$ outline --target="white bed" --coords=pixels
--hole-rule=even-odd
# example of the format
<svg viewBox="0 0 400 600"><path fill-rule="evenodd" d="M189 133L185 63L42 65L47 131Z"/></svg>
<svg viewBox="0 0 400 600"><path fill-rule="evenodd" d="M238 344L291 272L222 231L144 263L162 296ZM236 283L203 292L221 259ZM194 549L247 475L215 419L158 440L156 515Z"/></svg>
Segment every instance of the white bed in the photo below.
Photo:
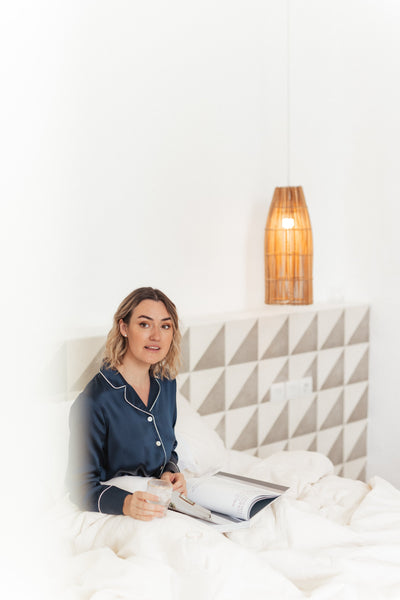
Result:
<svg viewBox="0 0 400 600"><path fill-rule="evenodd" d="M56 598L104 600L182 600L188 598L214 600L308 598L322 600L400 598L400 492L381 478L373 477L368 483L336 476L332 462L321 453L305 451L280 451L264 459L226 448L217 434L194 410L184 398L178 397L178 421L176 429L181 468L190 476L198 476L217 468L290 486L287 493L252 519L250 527L226 534L219 533L200 521L169 511L165 518L146 523L126 517L78 511L61 492L61 481L54 483L55 501L49 517L51 529L58 531L59 549L54 554L54 561L62 565L62 579L57 569Z"/></svg>

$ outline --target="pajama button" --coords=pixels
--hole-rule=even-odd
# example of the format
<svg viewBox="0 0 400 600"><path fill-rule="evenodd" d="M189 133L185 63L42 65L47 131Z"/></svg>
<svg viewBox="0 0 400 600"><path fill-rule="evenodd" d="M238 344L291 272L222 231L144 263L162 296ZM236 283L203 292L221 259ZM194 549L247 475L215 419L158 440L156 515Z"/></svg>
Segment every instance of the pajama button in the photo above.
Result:
<svg viewBox="0 0 400 600"><path fill-rule="evenodd" d="M147 418L148 422L152 422L153 420L154 419L150 416Z"/></svg>
<svg viewBox="0 0 400 600"><path fill-rule="evenodd" d="M161 446L161 442L160 441L156 441L156 445L159 446Z"/></svg>

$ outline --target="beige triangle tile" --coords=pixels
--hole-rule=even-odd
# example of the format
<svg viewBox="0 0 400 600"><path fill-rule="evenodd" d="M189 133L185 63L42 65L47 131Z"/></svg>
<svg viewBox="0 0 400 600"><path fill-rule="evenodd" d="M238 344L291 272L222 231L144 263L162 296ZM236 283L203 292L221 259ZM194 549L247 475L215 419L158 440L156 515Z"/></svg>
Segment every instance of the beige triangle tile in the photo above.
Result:
<svg viewBox="0 0 400 600"><path fill-rule="evenodd" d="M280 371L279 371L274 379L273 383L285 382L288 381L289 377L288 373L289 371L289 364L287 359Z"/></svg>
<svg viewBox="0 0 400 600"><path fill-rule="evenodd" d="M248 394L243 389L257 366L257 362L251 362L238 365L235 365L226 367L226 408L229 409L238 397L239 394L247 395L253 391L251 389L247 390ZM253 404L257 403L257 395L254 401L246 403L248 404ZM257 385L255 391L257 394Z"/></svg>
<svg viewBox="0 0 400 600"><path fill-rule="evenodd" d="M288 437L290 438L294 436L296 431L306 415L309 413L310 409L315 412L313 423L313 428L310 430L298 433L297 435L302 435L316 430L316 395L312 394L307 397L292 399L288 401L289 409L289 433Z"/></svg>
<svg viewBox="0 0 400 600"><path fill-rule="evenodd" d="M347 422L352 422L357 421L364 420L368 418L368 390L366 389L353 411L349 417Z"/></svg>
<svg viewBox="0 0 400 600"><path fill-rule="evenodd" d="M317 421L317 429L326 429L337 426L343 425L343 404L342 407L341 422L334 423L330 426L329 423L338 408L340 409L341 398L342 398L344 388L340 386L341 387L320 391L318 394Z"/></svg>
<svg viewBox="0 0 400 600"><path fill-rule="evenodd" d="M230 407L231 409L242 407L242 406L257 405L258 403L258 368L257 364L256 364L247 380L245 382L241 389L234 399Z"/></svg>
<svg viewBox="0 0 400 600"><path fill-rule="evenodd" d="M257 360L258 356L258 330L257 323L255 323L240 347L238 349L229 363L230 365Z"/></svg>
<svg viewBox="0 0 400 600"><path fill-rule="evenodd" d="M364 457L367 455L367 425L365 427L356 441L352 450L350 454L345 460L350 461Z"/></svg>
<svg viewBox="0 0 400 600"><path fill-rule="evenodd" d="M257 408L248 423L246 424L237 440L236 439L235 443L232 449L240 451L257 447L257 440L258 418L258 411Z"/></svg>
<svg viewBox="0 0 400 600"><path fill-rule="evenodd" d="M327 429L338 426L342 426L344 423L344 396L343 391L339 394L339 397L322 423L320 429L322 430Z"/></svg>
<svg viewBox="0 0 400 600"><path fill-rule="evenodd" d="M197 372L192 372L190 375L190 400L196 411L201 406L224 372L224 368L216 368L214 369L205 370Z"/></svg>
<svg viewBox="0 0 400 600"><path fill-rule="evenodd" d="M305 313L298 313L289 316L289 350L290 354L295 354L314 351L317 351L317 316L315 312Z"/></svg>
<svg viewBox="0 0 400 600"><path fill-rule="evenodd" d="M225 346L226 364L236 364L250 360L257 360L257 332L257 319L239 319L232 321L228 321L225 326ZM246 352L245 360L241 360L241 353ZM247 339L250 334L250 340Z"/></svg>
<svg viewBox="0 0 400 600"><path fill-rule="evenodd" d="M304 435L289 439L288 444L288 449L291 451L303 450L304 451L316 451L317 444L315 439L317 438L316 433L312 433Z"/></svg>
<svg viewBox="0 0 400 600"><path fill-rule="evenodd" d="M344 352L342 352L339 357L325 381L321 385L321 389L327 389L340 386L344 384Z"/></svg>
<svg viewBox="0 0 400 600"><path fill-rule="evenodd" d="M216 431L223 441L225 442L225 412L220 412L218 413L210 414L202 416L202 420L211 428Z"/></svg>
<svg viewBox="0 0 400 600"><path fill-rule="evenodd" d="M244 453L251 456L257 456L257 455L258 447L254 448L243 450Z"/></svg>
<svg viewBox="0 0 400 600"><path fill-rule="evenodd" d="M190 356L190 370L194 370L202 360L202 359L218 336L222 328L221 323L205 323L200 325L194 325L190 327L190 333L189 338L190 348L189 352ZM219 338L219 341L224 343L221 349L222 354L224 354L225 348L224 350L225 342ZM224 362L220 365L213 365L216 366L223 366Z"/></svg>
<svg viewBox="0 0 400 600"><path fill-rule="evenodd" d="M288 407L288 402L278 402L259 404L259 412L258 435L259 445L264 445L272 443L276 441L280 441L289 437L288 432L289 420ZM275 434L279 437L275 440L271 439ZM269 438L267 442L264 442L265 438Z"/></svg>
<svg viewBox="0 0 400 600"><path fill-rule="evenodd" d="M247 425L257 411L254 406L249 407L245 407L228 411L226 414L226 446L229 448L233 448L236 442ZM254 444L255 447L258 444Z"/></svg>
<svg viewBox="0 0 400 600"><path fill-rule="evenodd" d="M349 345L354 344L369 342L369 309L355 331L351 337L348 343Z"/></svg>
<svg viewBox="0 0 400 600"><path fill-rule="evenodd" d="M275 421L267 434L264 439L259 438L260 445L265 445L288 439L288 422L289 418L288 403L286 403Z"/></svg>
<svg viewBox="0 0 400 600"><path fill-rule="evenodd" d="M317 432L317 451L330 458L333 464L338 464L343 462L343 426L341 426Z"/></svg>
<svg viewBox="0 0 400 600"><path fill-rule="evenodd" d="M181 355L182 361L181 365L180 372L184 373L190 371L190 329L187 329L185 333L182 335L181 350Z"/></svg>
<svg viewBox="0 0 400 600"><path fill-rule="evenodd" d="M181 374L177 376L177 388L184 398L186 398L189 402L190 400L190 377L188 374L182 375Z"/></svg>
<svg viewBox="0 0 400 600"><path fill-rule="evenodd" d="M310 375L313 376L313 385L315 390L317 383L317 352L310 352L297 355L293 355L289 357L289 380L296 380Z"/></svg>
<svg viewBox="0 0 400 600"><path fill-rule="evenodd" d="M195 371L223 366L225 363L225 330L224 325L219 331L206 350L194 368Z"/></svg>
<svg viewBox="0 0 400 600"><path fill-rule="evenodd" d="M365 482L366 478L366 469L367 459L365 457L347 462L344 465L343 472L343 476L347 478L356 479L360 480Z"/></svg>
<svg viewBox="0 0 400 600"><path fill-rule="evenodd" d="M343 375L344 364L343 359L343 348L334 348L326 350L321 350L318 354L318 389L325 389L328 387L338 387L344 384Z"/></svg>
<svg viewBox="0 0 400 600"><path fill-rule="evenodd" d="M270 444L259 447L257 454L260 458L267 458L278 452L287 451L288 449L288 440L283 440L283 441Z"/></svg>
<svg viewBox="0 0 400 600"><path fill-rule="evenodd" d="M316 396L314 396L314 400L310 406L307 410L291 437L301 436L312 432L316 432L317 406Z"/></svg>
<svg viewBox="0 0 400 600"><path fill-rule="evenodd" d="M288 366L288 360L285 356L279 358L274 358L262 361L259 362L258 375L258 395L259 403L266 399L265 398L273 382L287 381L289 379Z"/></svg>
<svg viewBox="0 0 400 600"><path fill-rule="evenodd" d="M369 350L367 349L353 372L347 382L349 384L363 381L367 381L369 377Z"/></svg>
<svg viewBox="0 0 400 600"><path fill-rule="evenodd" d="M346 423L350 421L359 420L359 419L351 418L360 403L364 401L368 402L368 382L361 382L345 386L344 391L344 419ZM366 415L364 418L368 417Z"/></svg>
<svg viewBox="0 0 400 600"><path fill-rule="evenodd" d="M206 397L197 409L200 415L205 415L225 410L225 372L223 371L218 379Z"/></svg>
<svg viewBox="0 0 400 600"><path fill-rule="evenodd" d="M344 471L343 464L336 464L338 465L334 465L334 474L337 476L344 476Z"/></svg>
<svg viewBox="0 0 400 600"><path fill-rule="evenodd" d="M361 482L367 483L367 462L362 469L358 477L358 480L363 481Z"/></svg>
<svg viewBox="0 0 400 600"><path fill-rule="evenodd" d="M319 311L318 314L318 349L326 349L334 347L339 347L344 345L344 311L340 307L339 309Z"/></svg>
<svg viewBox="0 0 400 600"><path fill-rule="evenodd" d="M261 360L283 356L287 356L289 352L289 321L286 315L277 316L259 319L259 332L258 336L259 340L259 356Z"/></svg>
<svg viewBox="0 0 400 600"><path fill-rule="evenodd" d="M338 464L343 462L343 431L342 431L332 446L330 450L327 455L327 456L331 461L334 464Z"/></svg>
<svg viewBox="0 0 400 600"><path fill-rule="evenodd" d="M361 456L353 456L353 452L359 453L363 443L363 440L366 440L367 422L366 420L346 424L344 428L344 461L353 460L349 457L358 458Z"/></svg>
<svg viewBox="0 0 400 600"><path fill-rule="evenodd" d="M345 349L345 383L355 383L361 381L368 381L368 368L369 352L368 354L369 344L356 344L358 345L347 346Z"/></svg>
<svg viewBox="0 0 400 600"><path fill-rule="evenodd" d="M218 434L224 443L225 445L226 437L226 419L225 414L215 429L216 433Z"/></svg>
<svg viewBox="0 0 400 600"><path fill-rule="evenodd" d="M369 307L366 305L359 305L355 306L350 306L346 307L345 312L345 344L349 344L351 339L353 338L357 339L361 335L357 331L362 323L365 322L365 318L368 317L369 311ZM367 342L368 338L362 341Z"/></svg>

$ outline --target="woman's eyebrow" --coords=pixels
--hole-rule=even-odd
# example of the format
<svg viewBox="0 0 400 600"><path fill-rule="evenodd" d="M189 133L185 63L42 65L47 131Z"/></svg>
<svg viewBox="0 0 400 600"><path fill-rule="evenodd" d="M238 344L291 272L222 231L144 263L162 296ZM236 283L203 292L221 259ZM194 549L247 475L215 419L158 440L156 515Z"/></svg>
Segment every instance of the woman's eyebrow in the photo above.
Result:
<svg viewBox="0 0 400 600"><path fill-rule="evenodd" d="M151 321L153 321L153 318L150 317L145 315L141 315L137 317L138 319L143 318L147 319ZM171 320L171 317L167 317L162 319L160 320L163 321Z"/></svg>

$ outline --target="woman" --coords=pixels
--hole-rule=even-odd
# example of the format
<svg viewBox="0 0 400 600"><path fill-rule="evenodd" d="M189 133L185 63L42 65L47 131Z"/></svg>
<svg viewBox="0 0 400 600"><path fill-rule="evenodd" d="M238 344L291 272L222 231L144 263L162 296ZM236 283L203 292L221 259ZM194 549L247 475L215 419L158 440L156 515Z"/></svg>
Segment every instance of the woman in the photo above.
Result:
<svg viewBox="0 0 400 600"><path fill-rule="evenodd" d="M158 499L146 492L129 493L117 487L100 483L116 476L129 475L157 477L171 482L175 490L186 493L184 476L179 472L174 429L176 418L176 377L180 350L180 335L175 305L161 291L145 286L134 291L122 301L114 317L113 326L108 335L102 367L72 405L70 419L70 450L68 477L72 500L82 509L112 514L124 514L140 520L149 520L163 515L163 507L148 502Z"/></svg>

